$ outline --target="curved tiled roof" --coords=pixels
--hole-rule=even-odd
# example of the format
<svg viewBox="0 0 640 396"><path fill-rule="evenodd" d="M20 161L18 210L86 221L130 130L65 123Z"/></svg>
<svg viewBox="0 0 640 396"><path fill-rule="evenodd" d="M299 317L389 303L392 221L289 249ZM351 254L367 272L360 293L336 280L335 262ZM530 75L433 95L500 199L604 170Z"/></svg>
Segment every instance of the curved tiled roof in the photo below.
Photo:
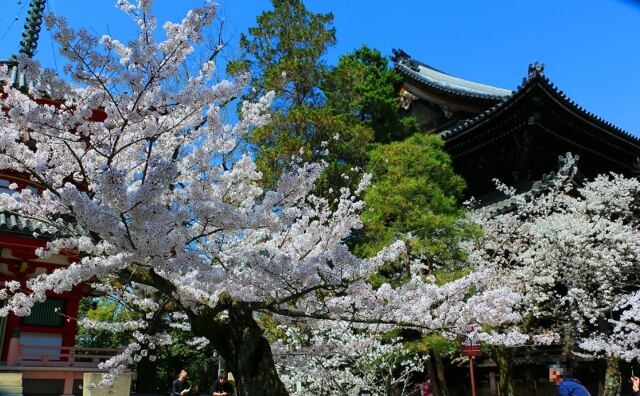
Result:
<svg viewBox="0 0 640 396"><path fill-rule="evenodd" d="M35 233L42 235L51 235L46 225L40 222L22 218L14 214L4 212L0 212L0 232L6 231L16 233L32 235Z"/></svg>
<svg viewBox="0 0 640 396"><path fill-rule="evenodd" d="M430 66L410 58L404 57L396 57L394 67L396 71L421 83L428 86L444 92L456 95L475 98L498 100L503 100L511 95L513 91L506 89L492 86L471 81L456 77L440 71Z"/></svg>
<svg viewBox="0 0 640 396"><path fill-rule="evenodd" d="M5 65L8 69L9 75L14 87L22 90L28 88L28 84L26 76L19 63L16 59L11 59L9 60L0 60L0 66Z"/></svg>
<svg viewBox="0 0 640 396"><path fill-rule="evenodd" d="M569 98L564 92L560 90L540 71L528 75L530 76L524 80L522 85L516 88L512 95L488 109L474 117L461 122L457 124L452 128L444 130L438 133L439 136L446 140L454 137L479 124L504 107L509 105L515 101L534 84L540 84L565 106L572 111L581 117L597 125L601 128L606 130L617 137L627 141L633 144L640 145L640 139L632 134L588 111Z"/></svg>

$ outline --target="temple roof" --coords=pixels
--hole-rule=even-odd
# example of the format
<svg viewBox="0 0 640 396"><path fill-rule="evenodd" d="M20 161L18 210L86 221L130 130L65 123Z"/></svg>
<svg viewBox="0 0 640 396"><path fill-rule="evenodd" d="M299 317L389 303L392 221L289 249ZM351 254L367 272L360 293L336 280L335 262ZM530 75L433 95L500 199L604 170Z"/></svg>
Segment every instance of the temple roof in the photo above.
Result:
<svg viewBox="0 0 640 396"><path fill-rule="evenodd" d="M581 160L578 166L581 178L591 178L600 174L612 172L629 176L636 176L640 162L640 138L593 114L573 101L544 75L544 65L537 63L529 65L529 70L521 85L513 91L472 82L448 75L413 59L401 50L394 50L395 68L404 78L400 99L404 109L413 113L425 133L434 133L443 138L445 151L451 156L456 172L466 179L469 196L481 197L488 205L505 199L495 194L494 179L498 179L523 191L537 191L539 182L550 172L554 170L559 158L570 153Z"/></svg>
<svg viewBox="0 0 640 396"><path fill-rule="evenodd" d="M467 97L498 100L503 100L512 94L511 90L467 80L445 73L412 58L402 50L394 50L394 67L396 71L403 75L419 82L427 86L446 93Z"/></svg>
<svg viewBox="0 0 640 396"><path fill-rule="evenodd" d="M0 212L0 232L7 232L31 236L35 233L42 235L51 235L46 225L40 222L27 219L5 212Z"/></svg>
<svg viewBox="0 0 640 396"><path fill-rule="evenodd" d="M22 90L27 90L30 86L31 82L29 82L23 69L23 68L17 58L6 60L0 60L0 66L4 65L8 68L8 72L12 83L15 88Z"/></svg>
<svg viewBox="0 0 640 396"><path fill-rule="evenodd" d="M543 73L543 67L537 64L530 65L528 77L523 80L523 84L516 88L511 95L474 117L463 121L450 128L441 131L437 134L446 140L452 140L474 129L497 113L504 111L509 111L508 108L520 101L535 87L541 88L545 92L556 100L558 104L571 112L575 116L591 123L596 127L611 136L636 146L640 147L640 140L639 138L596 115L588 111L573 101L562 91L557 88Z"/></svg>

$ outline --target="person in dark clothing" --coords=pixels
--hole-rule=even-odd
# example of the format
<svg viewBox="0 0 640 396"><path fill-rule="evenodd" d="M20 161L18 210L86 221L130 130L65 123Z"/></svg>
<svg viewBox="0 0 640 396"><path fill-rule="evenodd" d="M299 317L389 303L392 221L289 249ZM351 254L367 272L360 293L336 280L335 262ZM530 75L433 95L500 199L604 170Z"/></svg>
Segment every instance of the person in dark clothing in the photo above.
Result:
<svg viewBox="0 0 640 396"><path fill-rule="evenodd" d="M187 378L187 372L183 369L179 374L178 378L173 382L171 396L188 396L190 391L190 387Z"/></svg>
<svg viewBox="0 0 640 396"><path fill-rule="evenodd" d="M577 380L569 378L565 378L564 374L563 369L559 367L554 366L549 368L549 379L557 386L556 391L557 396L591 396L587 389Z"/></svg>
<svg viewBox="0 0 640 396"><path fill-rule="evenodd" d="M228 396L233 395L234 392L233 387L227 379L226 374L220 374L218 378L214 383L211 388L210 392L211 396Z"/></svg>

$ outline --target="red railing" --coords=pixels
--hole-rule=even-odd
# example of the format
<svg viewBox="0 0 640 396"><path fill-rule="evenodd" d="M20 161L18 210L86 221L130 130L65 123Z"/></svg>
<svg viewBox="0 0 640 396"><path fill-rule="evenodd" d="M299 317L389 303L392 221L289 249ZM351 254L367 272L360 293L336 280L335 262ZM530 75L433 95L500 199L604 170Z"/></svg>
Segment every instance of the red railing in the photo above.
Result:
<svg viewBox="0 0 640 396"><path fill-rule="evenodd" d="M98 367L98 364L105 361L121 352L123 349L111 348L88 348L72 346L48 346L26 345L22 345L18 346L17 366L24 366L64 367L88 367L93 368Z"/></svg>

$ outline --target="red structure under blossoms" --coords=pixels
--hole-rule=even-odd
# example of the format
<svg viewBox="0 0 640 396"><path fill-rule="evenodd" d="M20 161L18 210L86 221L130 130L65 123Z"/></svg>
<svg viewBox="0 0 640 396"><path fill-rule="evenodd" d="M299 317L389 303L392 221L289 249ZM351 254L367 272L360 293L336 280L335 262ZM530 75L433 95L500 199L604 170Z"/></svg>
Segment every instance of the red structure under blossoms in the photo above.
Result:
<svg viewBox="0 0 640 396"><path fill-rule="evenodd" d="M77 333L76 321L80 299L91 293L86 286L82 285L62 294L51 294L47 300L37 304L33 307L29 316L19 317L13 314L0 318L0 347L2 352L0 363L0 373L11 373L20 374L25 394L46 393L72 394L79 393L83 375L87 371L99 371L98 364L118 352L113 349L96 349L75 347L75 340ZM0 282L18 281L23 288L29 279L44 273L51 273L57 268L71 264L76 259L72 251L40 260L35 253L36 249L45 246L47 239L47 232L43 226L15 216L2 213L0 217ZM15 175L0 172L0 193L11 193L7 185L14 183L23 188L35 188L33 185ZM33 237L34 233L41 234L38 238Z"/></svg>
<svg viewBox="0 0 640 396"><path fill-rule="evenodd" d="M12 313L0 318L0 393L5 394L80 394L84 372L101 371L98 367L99 363L116 354L120 350L110 349L80 348L76 346L77 320L80 300L93 294L86 284L80 284L71 290L60 294L48 293L46 300L33 306L29 316L19 317ZM36 249L44 247L53 236L44 224L0 211L0 283L16 282L16 287L27 289L28 280L43 274L48 274L77 260L77 252L69 251L42 259L36 253ZM35 54L45 6L43 0L31 0L29 10L20 44L20 53L30 58ZM0 170L0 193L16 194L25 189L38 193L42 189L37 183L15 172ZM30 83L17 60L13 59L1 63L8 68L15 87L26 91ZM48 100L36 100L37 104L57 106L56 102ZM104 120L105 115L96 111L92 119L97 122ZM11 110L3 107L3 111Z"/></svg>
<svg viewBox="0 0 640 396"><path fill-rule="evenodd" d="M48 294L48 299L32 307L30 316L19 317L12 313L0 318L0 393L11 395L82 395L83 375L88 372L105 372L97 366L121 350L112 348L85 348L76 346L76 337L78 333L77 321L80 299L96 295L86 284L82 284L63 294ZM69 251L43 259L37 256L36 249L44 247L53 236L43 224L0 211L0 283L18 282L21 288L26 288L28 280L42 274L50 274L58 268L70 265L78 259L75 251ZM42 189L38 184L15 172L0 170L0 193L15 194L28 188L37 193ZM8 66L16 87L25 89L28 84L18 62L9 61L1 63ZM96 111L91 119L100 123L105 117L104 113ZM54 101L36 100L41 105L57 105Z"/></svg>

